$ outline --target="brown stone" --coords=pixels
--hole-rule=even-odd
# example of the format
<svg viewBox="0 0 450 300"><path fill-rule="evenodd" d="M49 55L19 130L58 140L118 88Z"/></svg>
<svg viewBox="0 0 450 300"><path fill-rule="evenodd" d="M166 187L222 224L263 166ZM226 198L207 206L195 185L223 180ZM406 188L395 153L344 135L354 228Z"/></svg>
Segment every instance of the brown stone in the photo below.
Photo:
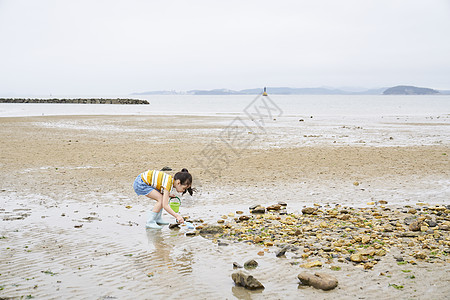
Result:
<svg viewBox="0 0 450 300"><path fill-rule="evenodd" d="M308 208L303 208L302 211L303 214L314 214L312 213L316 212L317 209L312 207L306 207Z"/></svg>
<svg viewBox="0 0 450 300"><path fill-rule="evenodd" d="M412 222L409 226L409 230L412 231L420 231L420 222L416 221Z"/></svg>
<svg viewBox="0 0 450 300"><path fill-rule="evenodd" d="M313 286L315 288L325 290L330 290L335 288L338 284L338 280L333 276L324 273L318 272L314 274L309 273L305 272L303 272L298 275L298 278L303 285Z"/></svg>

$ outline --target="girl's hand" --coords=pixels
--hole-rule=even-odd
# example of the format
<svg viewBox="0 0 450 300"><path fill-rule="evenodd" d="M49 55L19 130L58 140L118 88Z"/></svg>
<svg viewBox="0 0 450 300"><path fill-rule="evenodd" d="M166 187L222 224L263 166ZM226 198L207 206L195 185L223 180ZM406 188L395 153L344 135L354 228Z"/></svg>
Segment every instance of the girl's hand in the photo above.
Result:
<svg viewBox="0 0 450 300"><path fill-rule="evenodd" d="M176 196L173 194L169 194L170 199L171 198L175 198Z"/></svg>
<svg viewBox="0 0 450 300"><path fill-rule="evenodd" d="M182 218L178 213L176 219L178 223L183 224L184 222L183 216Z"/></svg>

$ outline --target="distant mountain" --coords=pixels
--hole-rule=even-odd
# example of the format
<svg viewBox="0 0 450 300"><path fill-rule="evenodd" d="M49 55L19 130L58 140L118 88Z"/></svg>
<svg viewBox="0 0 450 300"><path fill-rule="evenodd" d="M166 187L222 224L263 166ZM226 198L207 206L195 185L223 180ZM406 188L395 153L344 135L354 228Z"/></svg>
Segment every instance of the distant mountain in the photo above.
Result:
<svg viewBox="0 0 450 300"><path fill-rule="evenodd" d="M268 93L272 94L283 95L338 95L347 94L349 93L338 89L322 88L321 87L317 88L300 88L278 87L268 87L267 89ZM245 94L258 94L262 92L262 89L247 89L245 90L241 90L240 93Z"/></svg>
<svg viewBox="0 0 450 300"><path fill-rule="evenodd" d="M214 89L212 90L191 90L186 92L186 94L193 95L239 95L243 94L241 92L227 89Z"/></svg>
<svg viewBox="0 0 450 300"><path fill-rule="evenodd" d="M267 93L274 95L381 95L386 88L372 89L366 90L362 89L359 91L350 91L326 87L310 88L301 88L279 87L267 87ZM137 93L133 93L132 95L174 95L181 94L194 95L255 95L263 93L263 88L254 88L252 89L246 89L237 91L228 89L199 90L191 90L182 92L170 91L153 91Z"/></svg>
<svg viewBox="0 0 450 300"><path fill-rule="evenodd" d="M386 89L383 93L385 95L429 95L440 94L440 92L436 90L428 88L424 88L412 86L397 86Z"/></svg>
<svg viewBox="0 0 450 300"><path fill-rule="evenodd" d="M367 89L359 88L338 88L340 89L329 87L307 88L273 87L267 87L267 91L269 95L421 95L450 94L450 90L443 90L439 91L434 89L411 86L405 86L402 85L388 88ZM173 90L169 91L153 91L134 93L131 95L257 95L263 93L263 88L244 89L238 91L222 88L224 89L202 90L193 90L178 92Z"/></svg>

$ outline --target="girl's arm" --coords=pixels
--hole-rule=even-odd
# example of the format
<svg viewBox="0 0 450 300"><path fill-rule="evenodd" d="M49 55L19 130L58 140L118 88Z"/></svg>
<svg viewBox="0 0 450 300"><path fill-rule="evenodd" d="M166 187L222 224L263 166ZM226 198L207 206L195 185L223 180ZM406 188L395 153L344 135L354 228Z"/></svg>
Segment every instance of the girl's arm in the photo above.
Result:
<svg viewBox="0 0 450 300"><path fill-rule="evenodd" d="M171 215L176 218L179 223L184 223L184 219L178 214L173 211L169 205L169 192L165 189L164 188L163 194L163 198L162 205L165 210Z"/></svg>

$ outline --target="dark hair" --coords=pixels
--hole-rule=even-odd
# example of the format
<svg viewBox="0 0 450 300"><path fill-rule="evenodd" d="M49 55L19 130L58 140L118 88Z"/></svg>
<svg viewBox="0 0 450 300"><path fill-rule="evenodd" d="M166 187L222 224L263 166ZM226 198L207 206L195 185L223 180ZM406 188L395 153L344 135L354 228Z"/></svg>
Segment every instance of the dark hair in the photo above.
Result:
<svg viewBox="0 0 450 300"><path fill-rule="evenodd" d="M180 184L185 185L192 185L192 176L186 168L183 168L181 171L176 173L173 178L175 179L173 180L180 180ZM187 191L192 197L193 192L192 187L189 187L183 194Z"/></svg>

